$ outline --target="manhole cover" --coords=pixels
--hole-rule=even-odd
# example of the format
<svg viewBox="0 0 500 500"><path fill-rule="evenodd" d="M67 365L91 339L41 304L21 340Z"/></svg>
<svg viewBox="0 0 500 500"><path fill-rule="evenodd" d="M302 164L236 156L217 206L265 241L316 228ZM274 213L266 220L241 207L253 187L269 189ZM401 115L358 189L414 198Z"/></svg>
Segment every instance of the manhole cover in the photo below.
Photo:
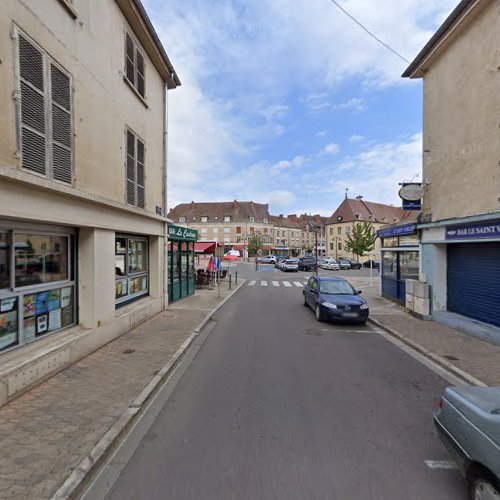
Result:
<svg viewBox="0 0 500 500"><path fill-rule="evenodd" d="M444 359L445 358L451 361L457 361L460 359L452 355L444 355Z"/></svg>
<svg viewBox="0 0 500 500"><path fill-rule="evenodd" d="M123 354L131 354L135 352L135 350L133 349L128 349L124 351L123 350Z"/></svg>

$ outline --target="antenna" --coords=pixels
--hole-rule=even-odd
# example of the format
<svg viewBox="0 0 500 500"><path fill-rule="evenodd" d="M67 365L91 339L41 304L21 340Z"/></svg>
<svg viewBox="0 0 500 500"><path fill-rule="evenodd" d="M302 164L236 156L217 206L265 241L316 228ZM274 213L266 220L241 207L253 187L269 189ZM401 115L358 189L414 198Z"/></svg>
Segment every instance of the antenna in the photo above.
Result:
<svg viewBox="0 0 500 500"><path fill-rule="evenodd" d="M349 188L346 187L345 197L347 200L348 196Z"/></svg>

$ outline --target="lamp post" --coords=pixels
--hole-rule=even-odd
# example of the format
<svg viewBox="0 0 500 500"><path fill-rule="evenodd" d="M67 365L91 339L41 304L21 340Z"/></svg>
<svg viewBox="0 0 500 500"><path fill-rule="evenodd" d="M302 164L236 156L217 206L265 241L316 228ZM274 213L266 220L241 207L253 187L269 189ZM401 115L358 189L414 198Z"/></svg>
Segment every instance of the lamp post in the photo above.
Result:
<svg viewBox="0 0 500 500"><path fill-rule="evenodd" d="M315 236L315 273L317 276L318 272L318 232L321 231L321 225L315 222L309 222L309 226L312 231L314 232Z"/></svg>

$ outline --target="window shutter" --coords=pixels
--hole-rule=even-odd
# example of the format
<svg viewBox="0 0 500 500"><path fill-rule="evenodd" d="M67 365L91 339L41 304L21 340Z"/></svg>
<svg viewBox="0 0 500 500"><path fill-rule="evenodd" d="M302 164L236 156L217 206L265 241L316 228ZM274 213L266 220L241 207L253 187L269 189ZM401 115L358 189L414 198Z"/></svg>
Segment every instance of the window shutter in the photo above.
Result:
<svg viewBox="0 0 500 500"><path fill-rule="evenodd" d="M126 199L128 204L134 205L136 204L135 187L136 183L135 166L135 136L129 131L127 131L127 146L126 169L127 178L126 183Z"/></svg>
<svg viewBox="0 0 500 500"><path fill-rule="evenodd" d="M134 44L131 37L128 33L126 36L126 75L128 80L135 86L134 73L135 75L134 52Z"/></svg>
<svg viewBox="0 0 500 500"><path fill-rule="evenodd" d="M72 183L72 131L71 108L71 83L70 78L55 66L51 63L51 90L52 106L51 110L52 128L52 140L53 178L66 183Z"/></svg>
<svg viewBox="0 0 500 500"><path fill-rule="evenodd" d="M136 52L137 72L137 89L140 95L143 97L145 96L145 92L144 69L144 58L138 49Z"/></svg>
<svg viewBox="0 0 500 500"><path fill-rule="evenodd" d="M45 175L46 171L46 138L45 115L44 76L43 54L21 35L18 37L19 49L20 92L21 108L21 142L22 164L23 168Z"/></svg>
<svg viewBox="0 0 500 500"><path fill-rule="evenodd" d="M137 138L137 179L136 177L137 185L137 206L143 209L145 205L144 180L145 175L144 168L144 154L145 152L144 143Z"/></svg>

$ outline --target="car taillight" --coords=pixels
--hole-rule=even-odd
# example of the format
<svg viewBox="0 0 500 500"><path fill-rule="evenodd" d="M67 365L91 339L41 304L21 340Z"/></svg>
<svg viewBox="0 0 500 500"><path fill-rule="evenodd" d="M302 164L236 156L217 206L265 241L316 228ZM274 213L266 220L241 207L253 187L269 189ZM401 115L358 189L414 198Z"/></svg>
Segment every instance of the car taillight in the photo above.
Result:
<svg viewBox="0 0 500 500"><path fill-rule="evenodd" d="M439 409L443 409L444 405L444 401L442 397L439 402Z"/></svg>

